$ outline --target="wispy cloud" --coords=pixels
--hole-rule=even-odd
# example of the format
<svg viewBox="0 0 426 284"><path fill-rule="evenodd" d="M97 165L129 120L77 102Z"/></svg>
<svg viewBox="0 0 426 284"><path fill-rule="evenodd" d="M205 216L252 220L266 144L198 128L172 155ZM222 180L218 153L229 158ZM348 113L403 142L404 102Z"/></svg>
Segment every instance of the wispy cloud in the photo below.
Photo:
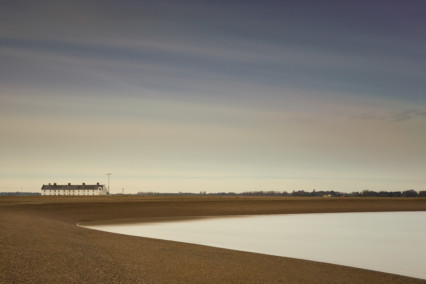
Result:
<svg viewBox="0 0 426 284"><path fill-rule="evenodd" d="M392 110L382 111L376 111L360 112L351 116L354 118L369 121L377 120L397 122L405 122L415 120L426 120L426 111L416 110L397 110L399 111Z"/></svg>
<svg viewBox="0 0 426 284"><path fill-rule="evenodd" d="M170 177L183 180L192 176L230 179L256 177L258 182L272 176L290 180L301 186L303 177L330 185L333 178L362 181L374 179L422 180L426 157L425 110L426 68L424 64L426 42L422 33L426 26L423 4L402 5L397 1L387 1L387 5L325 1L271 3L228 1L89 1L53 1L8 1L0 11L0 126L2 130L0 170L11 177L24 176L37 166L39 176L53 175L88 176L108 165L125 175L136 177ZM228 181L228 186L246 186L249 182Z"/></svg>
<svg viewBox="0 0 426 284"><path fill-rule="evenodd" d="M62 70L63 76L75 84L91 84L74 72L70 74L63 71L73 64L76 68L91 74L94 86L116 82L119 86L145 84L157 88L162 84L185 92L199 81L203 80L205 84L215 79L282 87L319 89L331 92L340 92L341 96L356 92L366 97L402 98L419 102L424 94L426 69L417 58L424 55L425 42L400 31L393 30L380 23L382 30L348 29L349 19L342 18L342 25L336 25L314 13L302 25L298 25L297 15L304 15L304 6L294 5L293 14L284 9L272 9L251 3L241 8L237 3L230 3L225 12L221 4L197 3L191 1L184 5L168 2L159 5L153 2L139 3L128 2L118 9L111 2L97 8L98 3L75 3L43 1L38 4L24 5L19 12L13 4L3 10L5 24L0 32L2 46L29 53L32 58L47 58L55 62L29 61L21 64L40 69L53 68ZM317 13L341 18L332 11L320 9ZM344 14L350 10L344 5L338 5ZM350 5L355 13L364 13L356 6ZM375 22L375 18L367 15L364 20ZM216 84L207 84L206 90L214 88ZM398 36L405 40L396 39L392 31L398 32ZM32 74L28 74L20 81L27 81ZM9 60L9 65L15 64Z"/></svg>
<svg viewBox="0 0 426 284"><path fill-rule="evenodd" d="M410 110L406 110L408 111L403 111L395 114L391 117L396 121L405 121L417 119L421 119L425 120L426 118L426 111Z"/></svg>

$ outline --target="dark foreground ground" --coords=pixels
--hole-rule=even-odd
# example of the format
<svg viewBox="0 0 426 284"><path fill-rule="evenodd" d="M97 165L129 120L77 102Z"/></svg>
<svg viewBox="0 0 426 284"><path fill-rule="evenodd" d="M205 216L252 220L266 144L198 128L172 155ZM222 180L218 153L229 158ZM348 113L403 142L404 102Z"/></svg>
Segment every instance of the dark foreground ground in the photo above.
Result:
<svg viewBox="0 0 426 284"><path fill-rule="evenodd" d="M303 198L221 197L107 197L0 197L0 283L426 283L422 280L366 270L302 260L256 254L182 243L113 234L77 227L76 222L132 218L203 216L322 212L401 211L426 211L426 198Z"/></svg>

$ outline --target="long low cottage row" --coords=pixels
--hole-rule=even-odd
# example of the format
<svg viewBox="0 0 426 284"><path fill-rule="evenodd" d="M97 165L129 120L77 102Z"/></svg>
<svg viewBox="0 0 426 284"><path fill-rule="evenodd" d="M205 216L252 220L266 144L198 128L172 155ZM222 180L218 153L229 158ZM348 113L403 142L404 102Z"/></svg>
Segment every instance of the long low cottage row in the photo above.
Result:
<svg viewBox="0 0 426 284"><path fill-rule="evenodd" d="M107 187L98 183L94 185L86 185L84 182L80 185L72 185L69 183L66 185L57 185L56 183L50 184L46 185L43 185L41 189L42 191L42 195L47 195L47 196L51 195L53 196L57 195L74 196L81 196L88 195L92 196L99 195L107 195L108 193Z"/></svg>

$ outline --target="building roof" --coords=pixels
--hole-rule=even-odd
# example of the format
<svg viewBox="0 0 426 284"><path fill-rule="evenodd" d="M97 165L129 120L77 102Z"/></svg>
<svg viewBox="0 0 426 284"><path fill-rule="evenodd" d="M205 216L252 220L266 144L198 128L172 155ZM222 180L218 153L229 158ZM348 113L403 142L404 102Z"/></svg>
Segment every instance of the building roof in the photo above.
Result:
<svg viewBox="0 0 426 284"><path fill-rule="evenodd" d="M90 185L86 184L74 185L69 184L65 185L58 185L55 183L53 184L43 185L42 188L42 190L97 190L100 186L103 190L105 186L98 183L99 184Z"/></svg>

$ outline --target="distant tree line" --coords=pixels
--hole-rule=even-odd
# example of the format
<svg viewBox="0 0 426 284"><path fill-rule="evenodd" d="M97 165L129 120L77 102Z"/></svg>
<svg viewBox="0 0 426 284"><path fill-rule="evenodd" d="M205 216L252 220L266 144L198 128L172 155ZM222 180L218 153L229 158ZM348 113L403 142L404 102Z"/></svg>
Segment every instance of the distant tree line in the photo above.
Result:
<svg viewBox="0 0 426 284"><path fill-rule="evenodd" d="M403 191L380 191L378 192L369 190L365 190L358 192L344 193L336 191L317 191L314 189L313 191L309 192L302 190L289 192L285 191L248 191L240 193L231 192L227 192L207 193L206 191L202 191L198 193L190 193L186 192L172 193L146 192L139 192L138 195L167 195L171 196L182 195L202 195L225 196L283 196L306 197L426 197L426 191L420 191L418 192L412 189Z"/></svg>
<svg viewBox="0 0 426 284"><path fill-rule="evenodd" d="M314 190L310 192L302 190L289 192L285 191L248 191L240 193L230 192L222 192L208 193L205 191L200 191L199 193L183 192L171 193L149 192L138 192L137 195L147 195L151 196L156 195L176 196L183 195L187 196L196 195L225 196L283 196L306 197L426 197L426 191L417 191L413 189L402 191L379 191L365 190L358 192L344 193L336 191L318 191ZM41 193L35 192L0 192L0 196L36 196L41 195ZM121 195L120 193L115 195Z"/></svg>
<svg viewBox="0 0 426 284"><path fill-rule="evenodd" d="M422 191L418 192L412 189L404 191L379 191L379 192L368 190L364 190L360 192L344 193L336 191L318 191L314 190L309 192L302 190L290 192L282 191L284 192L274 191L264 191L244 192L239 195L252 196L292 196L321 197L426 197L426 191Z"/></svg>
<svg viewBox="0 0 426 284"><path fill-rule="evenodd" d="M367 190L365 190L359 193L353 193L353 196L377 197L426 197L426 191L422 191L418 192L412 189L404 191L396 191L392 192L382 191L378 192Z"/></svg>
<svg viewBox="0 0 426 284"><path fill-rule="evenodd" d="M0 192L0 196L32 196L41 195L41 193L35 192Z"/></svg>

